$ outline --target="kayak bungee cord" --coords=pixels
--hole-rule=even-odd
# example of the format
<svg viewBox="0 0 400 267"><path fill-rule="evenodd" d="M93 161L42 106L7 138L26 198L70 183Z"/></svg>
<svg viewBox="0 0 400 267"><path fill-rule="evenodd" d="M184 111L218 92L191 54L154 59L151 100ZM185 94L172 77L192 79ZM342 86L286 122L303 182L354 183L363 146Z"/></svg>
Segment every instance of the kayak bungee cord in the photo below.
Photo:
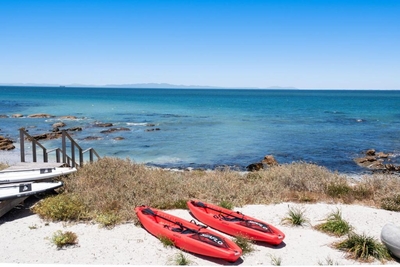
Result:
<svg viewBox="0 0 400 267"><path fill-rule="evenodd" d="M198 207L206 208L212 210L216 211L220 213L219 217L227 221L233 221L237 220L245 222L246 226L252 229L254 225L260 227L262 229L272 233L273 231L268 225L261 222L256 221L252 220L247 220L243 218L246 216L238 211L233 211L230 213L217 209L210 207L205 204L201 202L191 201L192 204ZM222 215L221 214L225 214L234 217L234 219L227 218ZM234 214L238 214L242 216L242 217L235 216ZM216 215L218 219L218 216Z"/></svg>

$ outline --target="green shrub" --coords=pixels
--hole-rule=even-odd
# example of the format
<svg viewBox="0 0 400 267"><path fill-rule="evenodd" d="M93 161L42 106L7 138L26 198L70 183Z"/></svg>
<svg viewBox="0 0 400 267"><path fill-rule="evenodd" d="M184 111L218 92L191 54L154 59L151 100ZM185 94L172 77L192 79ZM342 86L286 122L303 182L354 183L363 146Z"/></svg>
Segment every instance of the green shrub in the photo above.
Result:
<svg viewBox="0 0 400 267"><path fill-rule="evenodd" d="M390 196L382 199L381 202L381 208L387 210L392 211L396 211L396 212L400 211L400 194L398 194L396 195Z"/></svg>
<svg viewBox="0 0 400 267"><path fill-rule="evenodd" d="M315 229L338 237L342 236L349 233L352 229L351 225L346 221L342 219L341 211L337 209L337 211L332 213L326 218L326 222L323 223L315 226Z"/></svg>
<svg viewBox="0 0 400 267"><path fill-rule="evenodd" d="M32 207L32 211L38 214L41 218L54 221L67 221L78 220L87 218L87 213L85 205L80 200L77 196L68 194L59 194L61 195L51 196L44 199Z"/></svg>
<svg viewBox="0 0 400 267"><path fill-rule="evenodd" d="M365 200L370 199L373 197L374 193L373 189L371 186L364 184L361 184L357 185L353 188L352 193L356 200Z"/></svg>
<svg viewBox="0 0 400 267"><path fill-rule="evenodd" d="M288 215L281 220L282 223L294 226L301 226L309 224L309 219L305 217L304 213L306 212L303 209L299 208L293 208L289 207Z"/></svg>
<svg viewBox="0 0 400 267"><path fill-rule="evenodd" d="M348 254L350 258L369 262L374 258L383 262L391 259L390 255L386 247L382 244L372 237L366 236L365 234L359 235L354 233L350 233L346 239L333 245L338 249L344 251Z"/></svg>
<svg viewBox="0 0 400 267"><path fill-rule="evenodd" d="M121 219L118 214L114 213L102 213L97 216L96 221L106 228L111 228L117 224L121 221Z"/></svg>
<svg viewBox="0 0 400 267"><path fill-rule="evenodd" d="M70 231L63 232L60 230L59 230L53 234L52 241L57 247L59 249L60 249L66 246L69 246L77 244L78 240L77 239L77 235L74 233Z"/></svg>
<svg viewBox="0 0 400 267"><path fill-rule="evenodd" d="M242 235L238 235L240 236L236 236L233 240L242 250L242 255L248 254L254 251L254 245L253 247L254 241Z"/></svg>
<svg viewBox="0 0 400 267"><path fill-rule="evenodd" d="M327 195L333 198L343 198L343 197L348 195L352 192L352 188L346 183L331 183L327 185L326 192Z"/></svg>
<svg viewBox="0 0 400 267"><path fill-rule="evenodd" d="M232 203L228 201L224 200L223 200L219 203L219 207L220 206L227 209L232 210L234 207Z"/></svg>

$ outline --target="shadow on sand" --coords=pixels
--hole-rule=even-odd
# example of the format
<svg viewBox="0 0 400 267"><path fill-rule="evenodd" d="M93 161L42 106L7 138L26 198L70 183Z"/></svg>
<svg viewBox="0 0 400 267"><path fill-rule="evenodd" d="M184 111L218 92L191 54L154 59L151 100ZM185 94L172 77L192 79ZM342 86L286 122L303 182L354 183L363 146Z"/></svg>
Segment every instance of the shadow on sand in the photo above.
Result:
<svg viewBox="0 0 400 267"><path fill-rule="evenodd" d="M55 191L51 192L52 191L36 195L30 196L17 205L1 217L0 218L0 225L1 225L7 222L11 222L20 219L30 216L35 214L31 211L31 207L33 206L39 201L47 196L57 194Z"/></svg>

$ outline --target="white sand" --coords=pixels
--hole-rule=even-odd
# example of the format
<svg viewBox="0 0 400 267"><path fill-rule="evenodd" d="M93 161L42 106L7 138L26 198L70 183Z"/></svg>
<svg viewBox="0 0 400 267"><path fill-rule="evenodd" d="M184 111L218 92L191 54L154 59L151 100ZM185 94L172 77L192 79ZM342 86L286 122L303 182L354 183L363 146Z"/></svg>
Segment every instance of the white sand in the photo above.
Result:
<svg viewBox="0 0 400 267"><path fill-rule="evenodd" d="M42 220L36 215L29 213L26 207L10 213L0 218L0 263L44 264L68 264L125 265L175 265L173 258L181 251L176 248L165 248L158 239L151 235L143 229L132 224L124 224L108 230L93 224L48 223ZM281 219L287 215L288 206L304 208L306 216L312 225L318 224L330 213L339 208L342 212L342 217L355 227L355 232L360 234L364 233L375 238L380 241L380 231L387 222L400 223L400 213L387 211L368 207L352 205L307 204L283 203L275 205L252 205L236 209L248 215L258 218L278 227L286 234L284 245L276 247L259 244L254 245L255 251L242 257L239 261L233 264L220 260L196 255L184 252L193 265L241 265L246 266L253 265L273 265L272 258L280 259L282 265L327 265L330 260L335 265L359 265L360 263L346 258L344 253L332 248L331 244L339 239L314 230L310 226L300 227L294 227L284 226L280 224ZM70 247L59 250L51 243L51 238L57 230L72 231L78 235L79 241L78 246ZM166 212L188 219L193 219L187 210L172 210ZM384 266L400 264L395 261L390 261ZM381 265L380 261L374 261L373 265Z"/></svg>

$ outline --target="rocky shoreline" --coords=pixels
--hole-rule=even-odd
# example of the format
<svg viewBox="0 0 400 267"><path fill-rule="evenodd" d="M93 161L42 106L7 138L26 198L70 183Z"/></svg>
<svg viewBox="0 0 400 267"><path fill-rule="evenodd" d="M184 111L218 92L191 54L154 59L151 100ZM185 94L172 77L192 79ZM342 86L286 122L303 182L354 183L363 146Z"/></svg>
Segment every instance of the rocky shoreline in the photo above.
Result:
<svg viewBox="0 0 400 267"><path fill-rule="evenodd" d="M400 165L396 164L391 161L394 156L393 152L378 152L374 149L368 149L367 151L359 153L363 156L353 159L361 167L372 172L395 173L400 173ZM83 127L74 127L66 128L67 124L63 121L68 120L76 120L81 118L69 115L59 117L46 113L39 113L30 115L16 114L9 115L0 114L0 118L55 118L59 120L51 125L51 131L39 134L31 135L36 140L49 140L61 138L63 130L69 132L83 131ZM267 155L259 162L252 163L246 166L246 170L252 172L261 170L279 164L273 155ZM106 134L123 131L130 131L130 129L125 127L115 127L113 123L109 122L96 122L91 127L107 128L98 132L101 134ZM0 135L0 150L7 151L15 149L14 141L10 138ZM162 130L154 124L148 122L144 131L149 132ZM82 139L85 140L101 140L103 136L88 136ZM112 138L117 141L125 139L124 137L119 136Z"/></svg>

